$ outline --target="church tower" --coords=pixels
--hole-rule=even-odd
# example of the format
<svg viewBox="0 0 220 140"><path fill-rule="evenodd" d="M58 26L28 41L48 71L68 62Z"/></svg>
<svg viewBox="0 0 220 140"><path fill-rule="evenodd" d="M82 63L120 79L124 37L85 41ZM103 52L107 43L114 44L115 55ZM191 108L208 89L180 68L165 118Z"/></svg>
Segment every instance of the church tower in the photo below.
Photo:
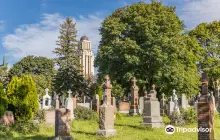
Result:
<svg viewBox="0 0 220 140"><path fill-rule="evenodd" d="M87 78L93 76L94 76L94 57L93 53L91 49L91 40L90 42L87 36L82 36L79 43L79 51L80 59L80 63L82 66L82 74L85 75L83 76Z"/></svg>

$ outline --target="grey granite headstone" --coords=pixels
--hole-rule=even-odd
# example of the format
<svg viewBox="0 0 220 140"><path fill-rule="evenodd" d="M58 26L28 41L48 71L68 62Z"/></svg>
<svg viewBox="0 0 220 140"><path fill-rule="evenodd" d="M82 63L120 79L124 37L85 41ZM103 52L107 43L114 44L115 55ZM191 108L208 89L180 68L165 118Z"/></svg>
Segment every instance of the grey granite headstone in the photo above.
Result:
<svg viewBox="0 0 220 140"><path fill-rule="evenodd" d="M160 128L158 127L162 127L165 125L162 122L162 117L160 115L160 104L157 98L156 97L157 92L155 90L155 85L152 86L153 88L150 92L145 100L144 104L143 119L143 123L140 124L142 125L151 127L155 128L153 127Z"/></svg>
<svg viewBox="0 0 220 140"><path fill-rule="evenodd" d="M186 95L184 94L182 94L181 99L181 108L186 109L187 108L187 104Z"/></svg>

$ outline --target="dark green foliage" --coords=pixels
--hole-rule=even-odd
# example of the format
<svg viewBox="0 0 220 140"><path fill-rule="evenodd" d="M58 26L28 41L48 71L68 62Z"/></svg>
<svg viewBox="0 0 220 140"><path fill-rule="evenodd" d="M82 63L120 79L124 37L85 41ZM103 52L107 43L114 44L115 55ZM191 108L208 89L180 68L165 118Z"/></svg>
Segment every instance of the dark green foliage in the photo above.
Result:
<svg viewBox="0 0 220 140"><path fill-rule="evenodd" d="M30 134L37 133L39 132L39 128L40 128L38 124L33 123L33 121L16 121L14 125L12 127L13 130L19 133L24 134Z"/></svg>
<svg viewBox="0 0 220 140"><path fill-rule="evenodd" d="M185 122L190 124L191 123L197 122L197 116L194 108L192 107L188 108L185 110L180 111L182 112L183 118L185 121Z"/></svg>
<svg viewBox="0 0 220 140"><path fill-rule="evenodd" d="M6 126L2 124L0 124L0 140L1 138L6 140L8 137L13 135L11 129L12 131L11 127Z"/></svg>
<svg viewBox="0 0 220 140"><path fill-rule="evenodd" d="M84 107L77 107L74 111L75 119L78 120L96 120L97 121L98 120L98 116L97 113L90 109L88 109Z"/></svg>
<svg viewBox="0 0 220 140"><path fill-rule="evenodd" d="M189 32L189 36L197 41L198 45L196 52L196 54L200 56L199 62L198 65L197 64L199 70L203 70L204 71L208 74L209 78L209 85L212 89L215 88L215 82L217 78L218 80L220 73L220 57L219 59L220 51L220 21L214 21L210 23L202 23L198 25L194 29Z"/></svg>
<svg viewBox="0 0 220 140"><path fill-rule="evenodd" d="M20 78L16 77L17 76L12 77L12 79L7 88L7 92L8 102L10 107L8 108L14 113L16 120L30 120L34 118L34 115L37 111L39 107L38 101L38 97L36 87L34 82L31 76L25 75Z"/></svg>
<svg viewBox="0 0 220 140"><path fill-rule="evenodd" d="M54 65L54 64L53 60L49 59L45 57L30 56L26 56L28 57L25 57L15 64L14 64L12 68L10 69L9 74L10 77L14 76L18 76L19 77L23 74L42 74L46 76L53 76L55 72Z"/></svg>
<svg viewBox="0 0 220 140"><path fill-rule="evenodd" d="M77 32L75 26L77 25L69 18L67 18L65 22L61 25L60 30L60 34L59 39L56 44L60 47L55 48L55 49L54 53L58 56L56 57L55 62L59 68L54 80L54 86L56 91L61 94L65 94L66 91L70 89L74 92L73 93L77 92L80 94L88 90L86 81L85 80L80 73L81 71L81 66L79 62L79 56L77 56L78 51L79 47L79 42L76 38Z"/></svg>
<svg viewBox="0 0 220 140"><path fill-rule="evenodd" d="M5 92L4 94L4 89L2 84L0 80L0 117L5 114L3 113L5 112L7 108L7 103L8 105L7 101L7 97Z"/></svg>
<svg viewBox="0 0 220 140"><path fill-rule="evenodd" d="M194 54L196 50L195 42L189 37L182 34L184 27L182 22L175 13L175 7L165 6L160 2L154 2L147 4L143 2L133 4L116 10L108 17L104 20L100 29L101 35L102 37L95 63L99 69L100 75L104 75L109 74L112 80L126 89L125 94L130 88L130 78L135 75L138 80L137 82L141 92L151 89L152 84L156 84L158 93L163 93L170 94L174 88L180 93L184 93L188 95L198 93L198 85L200 84L199 77L197 73L196 63L198 59L196 55Z"/></svg>

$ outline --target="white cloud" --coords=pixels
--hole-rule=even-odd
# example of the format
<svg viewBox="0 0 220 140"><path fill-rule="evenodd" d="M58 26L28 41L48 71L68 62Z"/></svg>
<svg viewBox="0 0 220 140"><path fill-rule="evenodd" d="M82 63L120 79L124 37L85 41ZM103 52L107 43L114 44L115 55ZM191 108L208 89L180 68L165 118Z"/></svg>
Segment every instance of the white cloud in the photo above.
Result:
<svg viewBox="0 0 220 140"><path fill-rule="evenodd" d="M180 19L184 20L184 23L189 27L187 28L192 28L199 24L199 23L206 22L211 22L215 20L220 20L220 16L219 12L220 6L220 0L185 0L185 4L184 4L179 12L180 12L179 17L180 15Z"/></svg>
<svg viewBox="0 0 220 140"><path fill-rule="evenodd" d="M8 50L10 55L16 58L19 58L27 56L27 55L46 56L53 59L54 55L52 52L57 46L56 45L56 40L58 39L59 33L59 29L60 25L65 19L65 17L60 15L61 14L43 14L41 22L33 24L22 25L18 28L17 28L13 34L9 34L4 37L3 40L3 46ZM72 20L76 21L76 25L78 32L78 39L83 35L87 35L90 40L91 40L94 54L97 50L97 48L99 43L100 37L98 29L99 29L102 19L96 14L94 15L90 15L86 17L80 16L79 19L75 18Z"/></svg>

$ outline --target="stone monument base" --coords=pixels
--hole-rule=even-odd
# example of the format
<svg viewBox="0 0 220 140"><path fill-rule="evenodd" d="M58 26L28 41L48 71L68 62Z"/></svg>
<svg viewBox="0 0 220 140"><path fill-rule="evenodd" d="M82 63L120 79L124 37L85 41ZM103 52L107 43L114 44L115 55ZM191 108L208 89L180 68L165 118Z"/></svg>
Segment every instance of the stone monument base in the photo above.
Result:
<svg viewBox="0 0 220 140"><path fill-rule="evenodd" d="M133 116L135 116L139 114L137 109L130 109L129 114Z"/></svg>
<svg viewBox="0 0 220 140"><path fill-rule="evenodd" d="M99 130L95 133L98 135L106 136L106 137L110 136L115 135L117 131L114 129L110 129L106 130Z"/></svg>
<svg viewBox="0 0 220 140"><path fill-rule="evenodd" d="M141 123L141 125L148 126L154 128L159 128L164 127L164 124L159 122L151 123L143 123L145 122Z"/></svg>
<svg viewBox="0 0 220 140"><path fill-rule="evenodd" d="M72 136L59 136L57 137L52 137L51 140L74 140Z"/></svg>

